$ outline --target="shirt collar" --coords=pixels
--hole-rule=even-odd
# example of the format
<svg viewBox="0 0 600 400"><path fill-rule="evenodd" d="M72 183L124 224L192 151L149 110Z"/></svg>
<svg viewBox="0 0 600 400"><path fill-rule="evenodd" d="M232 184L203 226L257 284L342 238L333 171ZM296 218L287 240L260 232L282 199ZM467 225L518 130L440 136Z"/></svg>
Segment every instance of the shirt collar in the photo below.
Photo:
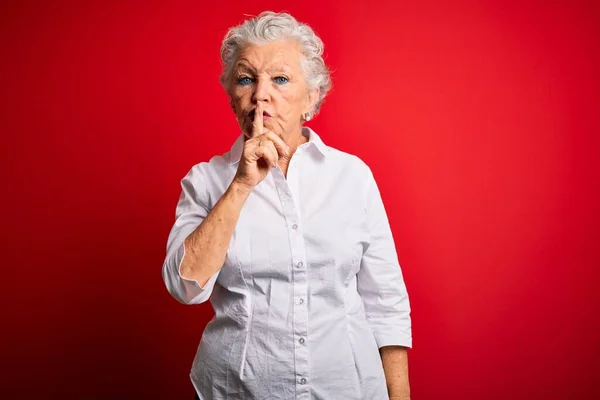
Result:
<svg viewBox="0 0 600 400"><path fill-rule="evenodd" d="M309 127L302 127L302 134L306 137L308 135L309 141L299 147L308 146L308 148L315 148L324 158L330 150L330 149L322 140L318 134ZM241 133L236 140L232 146L230 152L230 164L237 164L241 157L244 145L244 135L245 134Z"/></svg>

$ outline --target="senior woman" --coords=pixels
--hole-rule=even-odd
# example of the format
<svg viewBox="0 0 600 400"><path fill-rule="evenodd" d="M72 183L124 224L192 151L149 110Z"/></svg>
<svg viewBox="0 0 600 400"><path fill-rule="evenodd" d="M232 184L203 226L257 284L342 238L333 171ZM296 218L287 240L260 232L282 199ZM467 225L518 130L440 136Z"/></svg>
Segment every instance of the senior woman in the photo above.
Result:
<svg viewBox="0 0 600 400"><path fill-rule="evenodd" d="M317 114L330 86L330 76L322 57L323 44L310 27L285 13L265 12L229 30L220 48L223 65L222 83L229 96L241 130L230 151L194 166L181 181L182 191L176 209L176 219L167 241L167 253L162 272L168 292L183 304L198 304L210 299L216 315L206 326L199 344L190 375L198 399L280 399L359 400L410 399L406 350L412 346L409 300L382 200L370 168L357 157L327 146L317 133L302 125Z"/></svg>

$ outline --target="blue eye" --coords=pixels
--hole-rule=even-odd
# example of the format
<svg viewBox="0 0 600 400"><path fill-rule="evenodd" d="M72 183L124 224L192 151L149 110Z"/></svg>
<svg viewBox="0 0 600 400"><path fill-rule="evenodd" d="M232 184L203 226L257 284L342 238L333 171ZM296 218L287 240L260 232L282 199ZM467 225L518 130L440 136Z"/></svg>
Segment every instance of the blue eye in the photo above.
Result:
<svg viewBox="0 0 600 400"><path fill-rule="evenodd" d="M283 76L278 76L274 78L274 81L278 84L284 84L289 82L288 78L287 78Z"/></svg>
<svg viewBox="0 0 600 400"><path fill-rule="evenodd" d="M252 83L252 79L246 76L244 76L239 78L238 77L237 83L240 85L244 86L249 84Z"/></svg>

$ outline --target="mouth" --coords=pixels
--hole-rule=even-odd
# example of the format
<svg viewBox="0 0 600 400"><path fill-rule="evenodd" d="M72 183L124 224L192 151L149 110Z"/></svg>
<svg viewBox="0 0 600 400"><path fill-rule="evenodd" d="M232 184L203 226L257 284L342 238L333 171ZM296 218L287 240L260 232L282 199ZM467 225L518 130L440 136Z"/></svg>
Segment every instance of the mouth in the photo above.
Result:
<svg viewBox="0 0 600 400"><path fill-rule="evenodd" d="M251 120L253 120L255 115L255 109L252 109L247 115L247 117ZM272 117L267 111L263 111L263 119L265 119L272 118Z"/></svg>

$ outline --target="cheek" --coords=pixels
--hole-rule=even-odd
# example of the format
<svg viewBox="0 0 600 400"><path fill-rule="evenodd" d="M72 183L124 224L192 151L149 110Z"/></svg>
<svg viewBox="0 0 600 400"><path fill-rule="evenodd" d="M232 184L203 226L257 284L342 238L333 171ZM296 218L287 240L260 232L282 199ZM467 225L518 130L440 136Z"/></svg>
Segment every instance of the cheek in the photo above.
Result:
<svg viewBox="0 0 600 400"><path fill-rule="evenodd" d="M302 107L302 96L297 91L292 88L280 87L277 92L278 96L278 102L282 112L283 113L291 116L299 113L299 111Z"/></svg>
<svg viewBox="0 0 600 400"><path fill-rule="evenodd" d="M245 100L250 98L251 94L251 89L248 87L243 87L237 86L231 91L231 95L232 99L237 102L241 102Z"/></svg>
<svg viewBox="0 0 600 400"><path fill-rule="evenodd" d="M236 113L238 113L243 110L247 106L245 98L242 94L235 92L234 92L230 94L231 102L233 106Z"/></svg>

